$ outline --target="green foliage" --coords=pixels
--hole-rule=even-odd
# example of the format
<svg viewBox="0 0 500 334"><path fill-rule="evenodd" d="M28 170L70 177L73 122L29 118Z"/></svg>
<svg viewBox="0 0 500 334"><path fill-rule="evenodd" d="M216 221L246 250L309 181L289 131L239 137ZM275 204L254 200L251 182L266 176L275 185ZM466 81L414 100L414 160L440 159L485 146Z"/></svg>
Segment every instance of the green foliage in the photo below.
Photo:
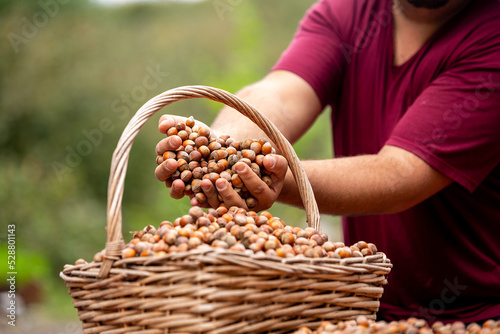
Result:
<svg viewBox="0 0 500 334"><path fill-rule="evenodd" d="M200 84L218 87L233 92L264 76L289 43L300 19L313 0L244 1L221 1L230 5L223 13L216 6L217 0L190 4L165 2L152 4L103 7L87 2L69 2L57 8L57 12L44 23L40 21L33 36L22 35L26 22L35 23L36 14L45 12L38 1L17 2L7 1L0 6L0 32L4 37L0 51L0 203L0 220L5 224L16 224L19 251L29 262L20 262L19 277L46 280L49 307L64 304L71 308L69 299L59 303L64 285L57 275L65 263L72 263L78 258L92 259L94 253L102 249L106 239L105 231L107 184L112 153L124 127L135 111L150 98L168 89L184 85ZM124 237L129 240L128 231L177 217L188 211L189 200L171 200L165 187L154 178L155 158L155 145L161 138L156 126L159 115L145 125L139 134L132 148L128 169L123 203ZM313 142L329 143L328 113L324 114L309 134L295 145L300 158L323 158L331 156L331 145L313 145ZM209 101L192 100L175 103L162 111L168 113L194 117L209 124L222 106ZM277 204L270 210L290 223L304 226L305 216L303 211ZM322 147L321 151L314 151L312 147Z"/></svg>

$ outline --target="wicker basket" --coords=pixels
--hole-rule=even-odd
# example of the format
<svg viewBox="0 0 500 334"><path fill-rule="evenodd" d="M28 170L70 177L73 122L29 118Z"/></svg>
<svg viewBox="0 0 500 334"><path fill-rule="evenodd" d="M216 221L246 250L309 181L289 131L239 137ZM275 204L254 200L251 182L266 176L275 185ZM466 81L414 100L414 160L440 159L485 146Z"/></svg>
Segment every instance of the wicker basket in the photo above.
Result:
<svg viewBox="0 0 500 334"><path fill-rule="evenodd" d="M126 127L113 154L108 190L107 237L105 262L80 265L66 265L60 275L68 287L85 333L144 333L283 333L292 332L301 326L317 328L322 320L336 321L352 319L360 315L375 318L386 277L393 266L383 253L361 258L336 259L328 258L282 258L266 256L250 256L239 252L217 249L197 250L151 258L143 257L121 259L120 255L124 245L121 228L121 205L128 158L134 138L147 120L164 106L183 99L205 98L223 103L237 110L257 124L276 145L287 159L299 188L306 209L308 225L320 230L319 214L312 190L304 171L291 145L268 119L247 103L228 92L206 86L188 86L167 91L151 99L139 110Z"/></svg>

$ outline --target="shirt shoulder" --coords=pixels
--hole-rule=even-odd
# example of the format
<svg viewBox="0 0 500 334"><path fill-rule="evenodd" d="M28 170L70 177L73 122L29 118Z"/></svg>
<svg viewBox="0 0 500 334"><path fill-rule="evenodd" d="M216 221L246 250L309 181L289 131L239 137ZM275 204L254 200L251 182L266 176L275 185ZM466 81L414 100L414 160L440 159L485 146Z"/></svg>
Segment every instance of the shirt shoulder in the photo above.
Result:
<svg viewBox="0 0 500 334"><path fill-rule="evenodd" d="M379 1L371 0L367 1L355 0L320 0L311 7L301 21L292 41L273 68L273 70L285 70L295 73L307 82L315 91L324 107L331 103L342 82L343 74L347 66L351 62L352 54L357 54L356 48L361 49L367 45L363 39L370 27L371 22L377 22L376 29L382 25L387 26L391 20L391 14L388 0Z"/></svg>
<svg viewBox="0 0 500 334"><path fill-rule="evenodd" d="M392 12L391 14L392 1L383 0L383 1L370 0L366 1L356 0L321 0L311 7L302 21L301 25L303 29L308 29L309 26L320 23L337 35L342 41L350 41L362 31L366 30L373 23L388 25L391 21Z"/></svg>
<svg viewBox="0 0 500 334"><path fill-rule="evenodd" d="M487 1L473 2L458 15L447 24L443 28L437 35L431 48L444 55L448 54L450 56L446 59L444 70L458 66L473 67L483 67L487 66L500 67L500 1L492 0L485 0Z"/></svg>

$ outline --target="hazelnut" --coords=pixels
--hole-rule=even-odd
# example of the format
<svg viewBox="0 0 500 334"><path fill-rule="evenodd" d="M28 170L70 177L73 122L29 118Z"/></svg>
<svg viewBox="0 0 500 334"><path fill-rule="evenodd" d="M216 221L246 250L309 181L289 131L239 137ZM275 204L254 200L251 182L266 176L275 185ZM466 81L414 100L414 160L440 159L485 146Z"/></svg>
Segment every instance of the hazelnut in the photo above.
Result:
<svg viewBox="0 0 500 334"><path fill-rule="evenodd" d="M198 148L198 152L202 155L203 158L205 158L209 156L211 152L209 148L207 146L203 145Z"/></svg>
<svg viewBox="0 0 500 334"><path fill-rule="evenodd" d="M255 154L259 154L261 151L261 144L258 142L252 142L250 145L249 149L253 151Z"/></svg>
<svg viewBox="0 0 500 334"><path fill-rule="evenodd" d="M257 200L253 197L247 197L245 201L248 208L254 208L257 204Z"/></svg>
<svg viewBox="0 0 500 334"><path fill-rule="evenodd" d="M299 237L295 240L295 244L298 245L305 245L309 246L309 240L304 237Z"/></svg>
<svg viewBox="0 0 500 334"><path fill-rule="evenodd" d="M196 248L202 244L202 240L196 237L190 237L188 243L189 249L192 249Z"/></svg>
<svg viewBox="0 0 500 334"><path fill-rule="evenodd" d="M201 204L206 202L207 198L206 200L206 195L204 193L200 192L196 193L195 197L197 201L197 202Z"/></svg>
<svg viewBox="0 0 500 334"><path fill-rule="evenodd" d="M209 138L210 136L210 129L206 127L200 127L198 130L198 132L199 136L203 136Z"/></svg>
<svg viewBox="0 0 500 334"><path fill-rule="evenodd" d="M186 121L186 125L190 127L193 127L195 125L195 121L193 117L194 116L190 116Z"/></svg>
<svg viewBox="0 0 500 334"><path fill-rule="evenodd" d="M363 257L363 254L359 251L353 251L352 254L353 257Z"/></svg>
<svg viewBox="0 0 500 334"><path fill-rule="evenodd" d="M261 147L261 150L262 154L267 155L267 154L271 154L273 149L271 144L268 142L264 143Z"/></svg>
<svg viewBox="0 0 500 334"><path fill-rule="evenodd" d="M83 260L85 259L80 258L79 260L78 258L75 262L75 265L82 265L87 264L87 261Z"/></svg>
<svg viewBox="0 0 500 334"><path fill-rule="evenodd" d="M203 156L199 149L198 150L194 150L189 153L189 160L192 161L199 161L201 160Z"/></svg>
<svg viewBox="0 0 500 334"><path fill-rule="evenodd" d="M134 248L137 253L140 254L146 250L149 249L150 246L149 243L142 241L138 243L137 243Z"/></svg>
<svg viewBox="0 0 500 334"><path fill-rule="evenodd" d="M202 136L198 136L195 140L195 146L199 148L203 146L207 146L208 149L209 142L207 137Z"/></svg>
<svg viewBox="0 0 500 334"><path fill-rule="evenodd" d="M293 234L289 232L285 232L281 234L280 239L283 245L284 244L288 244L293 246L295 243L295 238L294 234Z"/></svg>
<svg viewBox="0 0 500 334"><path fill-rule="evenodd" d="M220 149L222 147L221 144L215 141L212 141L208 146L208 147L211 151L215 151Z"/></svg>
<svg viewBox="0 0 500 334"><path fill-rule="evenodd" d="M328 241L323 244L324 249L328 252L333 251L335 251L335 247L333 243L329 241Z"/></svg>
<svg viewBox="0 0 500 334"><path fill-rule="evenodd" d="M166 133L167 136L170 136L177 135L178 131L177 128L173 127L172 127L168 129Z"/></svg>
<svg viewBox="0 0 500 334"><path fill-rule="evenodd" d="M163 161L165 161L169 159L176 159L177 156L176 153L169 151L168 151L163 154Z"/></svg>
<svg viewBox="0 0 500 334"><path fill-rule="evenodd" d="M184 227L185 226L188 224L193 224L194 222L194 220L192 216L190 215L185 215L181 217L180 222L180 226Z"/></svg>
<svg viewBox="0 0 500 334"><path fill-rule="evenodd" d="M204 211L199 207L198 206L194 206L189 209L189 215L193 218L191 219L196 220L198 219L204 215Z"/></svg>
<svg viewBox="0 0 500 334"><path fill-rule="evenodd" d="M241 140L239 146L240 150L245 150L249 149L253 141L252 139L246 139L242 141Z"/></svg>
<svg viewBox="0 0 500 334"><path fill-rule="evenodd" d="M324 244L324 239L320 236L322 235L316 234L315 234L310 237L312 241L313 239L317 244L318 245L320 246Z"/></svg>
<svg viewBox="0 0 500 334"><path fill-rule="evenodd" d="M336 253L342 258L348 258L352 256L352 253L349 247L342 247L337 249L336 249L335 253Z"/></svg>
<svg viewBox="0 0 500 334"><path fill-rule="evenodd" d="M180 177L182 181L187 182L191 180L192 176L192 172L188 169L189 170L185 170L182 172Z"/></svg>
<svg viewBox="0 0 500 334"><path fill-rule="evenodd" d="M242 154L243 158L250 160L252 163L255 160L256 154L253 150L248 149L244 149L243 151L242 149Z"/></svg>
<svg viewBox="0 0 500 334"><path fill-rule="evenodd" d="M231 182L234 187L239 188L243 187L243 182L239 176L239 175L235 173L231 177Z"/></svg>

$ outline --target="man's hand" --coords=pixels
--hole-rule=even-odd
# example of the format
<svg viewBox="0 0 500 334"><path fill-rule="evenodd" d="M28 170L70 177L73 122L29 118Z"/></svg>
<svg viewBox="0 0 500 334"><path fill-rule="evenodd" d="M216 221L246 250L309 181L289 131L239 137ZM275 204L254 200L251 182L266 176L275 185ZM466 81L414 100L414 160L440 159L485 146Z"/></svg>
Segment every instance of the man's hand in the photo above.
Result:
<svg viewBox="0 0 500 334"><path fill-rule="evenodd" d="M214 185L208 178L201 181L201 188L207 199L204 203L199 203L194 196L191 196L191 204L203 207L212 207L216 208L220 205L219 194L227 207L236 206L257 211L264 210L270 208L277 198L282 188L285 175L288 167L286 159L279 155L270 154L265 157L263 162L264 168L268 170L271 181L269 185L256 175L249 166L242 162L235 164L235 170L238 174L248 190L257 201L256 206L249 209L244 198L239 196L228 181L222 178L218 179ZM178 165L176 159L168 159L159 164L155 171L156 178L161 181L170 189L170 197L177 199L184 197L185 183L179 179L171 181L170 177L177 169ZM170 136L160 141L156 147L157 154L161 155L167 151L175 151L183 144L178 136ZM162 115L159 121L159 131L164 134L172 127L181 122L185 123L186 118L177 116L167 115ZM197 126L209 127L203 123L197 121ZM217 134L211 131L211 138L217 137Z"/></svg>
<svg viewBox="0 0 500 334"><path fill-rule="evenodd" d="M169 178L177 169L178 165L176 160L172 159L168 159L156 167L155 174L156 178L161 181L170 189L170 196L175 199L181 199L184 195L184 182L181 180L176 180L172 182ZM176 136L171 136L161 140L157 145L156 148L157 155L161 155L168 151L174 151L182 145L182 142L180 138ZM185 123L186 119L185 117L166 115L162 115L159 120L159 124L158 128L161 133L166 134L167 130L181 122ZM208 126L201 122L196 121L196 125L208 128ZM211 137L216 136L216 134L211 130Z"/></svg>
<svg viewBox="0 0 500 334"><path fill-rule="evenodd" d="M248 190L257 201L256 205L252 208L248 208L245 200L238 195L227 180L221 178L216 181L214 185L210 180L202 180L201 187L207 198L208 205L212 207L218 207L220 203L217 193L221 196L223 201L227 207L236 206L258 212L270 208L277 198L283 186L283 183L288 167L287 161L283 156L271 154L265 156L263 164L265 168L270 172L271 184L269 185L260 179L245 163L241 162L235 164L235 170ZM191 205L206 206L206 203L199 203L195 198L191 198Z"/></svg>

